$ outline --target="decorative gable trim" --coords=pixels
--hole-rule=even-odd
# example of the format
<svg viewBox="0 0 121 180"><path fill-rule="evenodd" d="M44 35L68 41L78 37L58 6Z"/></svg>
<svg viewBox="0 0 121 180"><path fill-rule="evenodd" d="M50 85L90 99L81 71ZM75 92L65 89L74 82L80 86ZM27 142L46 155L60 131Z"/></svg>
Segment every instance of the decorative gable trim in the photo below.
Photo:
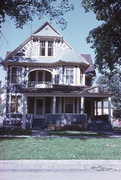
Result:
<svg viewBox="0 0 121 180"><path fill-rule="evenodd" d="M53 34L48 35L50 37L51 36L51 37L59 37L62 38L63 36L60 33L56 31L56 29L48 21L43 24L41 27L38 28L32 35L32 36L44 36L44 34L42 34L38 32L41 32L44 29L45 31L43 31L47 33L48 32L48 29L50 27L55 32ZM47 37L47 35L45 35L45 37ZM55 33L55 35L53 35ZM45 27L46 27L46 28ZM45 29L44 28L45 28Z"/></svg>
<svg viewBox="0 0 121 180"><path fill-rule="evenodd" d="M37 43L33 45L33 42L32 42L35 37L39 38L40 39L46 38L49 37L41 34L41 33L39 34L40 31L47 26L49 26L54 32L53 34L55 35L53 36L52 37L50 33L49 38L53 39L55 42L56 38L58 40L60 39L63 44L61 42L59 45L55 46L55 51L61 52L65 46L66 47L71 48L69 44L65 41L63 39L62 35L59 35L61 34L57 32L49 22L45 22L41 27L37 29L34 33L19 46L13 51L6 56L5 60L9 59L13 57L18 53L19 54L23 53L24 52L22 51L27 49L27 53L24 54L26 54L25 57L28 56L30 56L26 58L30 58L33 53L31 51L33 50L35 52L33 49L37 50L35 49L39 48ZM29 47L29 49L26 48Z"/></svg>

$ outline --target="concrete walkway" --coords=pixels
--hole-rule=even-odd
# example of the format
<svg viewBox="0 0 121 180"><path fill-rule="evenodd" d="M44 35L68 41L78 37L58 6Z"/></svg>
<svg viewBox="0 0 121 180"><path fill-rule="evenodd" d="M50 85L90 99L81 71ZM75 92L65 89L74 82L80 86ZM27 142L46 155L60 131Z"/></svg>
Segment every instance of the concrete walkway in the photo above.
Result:
<svg viewBox="0 0 121 180"><path fill-rule="evenodd" d="M120 180L121 178L121 160L112 160L114 161L108 160L14 160L16 161L10 160L3 160L5 161L0 161L0 179L3 180L18 180L22 179L23 180L34 180L32 179L39 180L89 180Z"/></svg>
<svg viewBox="0 0 121 180"><path fill-rule="evenodd" d="M32 130L32 136L35 137L47 137L48 135L47 131L45 130Z"/></svg>

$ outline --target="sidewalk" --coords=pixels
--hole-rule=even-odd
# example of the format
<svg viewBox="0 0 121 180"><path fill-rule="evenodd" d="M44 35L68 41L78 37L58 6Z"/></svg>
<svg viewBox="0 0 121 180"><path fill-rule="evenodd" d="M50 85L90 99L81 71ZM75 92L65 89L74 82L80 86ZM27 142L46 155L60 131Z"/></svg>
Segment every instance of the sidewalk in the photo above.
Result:
<svg viewBox="0 0 121 180"><path fill-rule="evenodd" d="M29 171L34 170L43 170L41 169L48 170L53 170L51 169L58 170L56 169L63 170L63 169L65 170L67 169L74 170L74 169L82 171L82 170L99 171L120 171L121 173L121 160L0 160L0 173L3 169L3 171L11 170L15 170L25 169Z"/></svg>
<svg viewBox="0 0 121 180"><path fill-rule="evenodd" d="M32 179L39 180L89 180L120 180L121 178L121 160L70 160L14 160L3 160L5 161L0 161L0 174L1 180L30 180L34 180Z"/></svg>

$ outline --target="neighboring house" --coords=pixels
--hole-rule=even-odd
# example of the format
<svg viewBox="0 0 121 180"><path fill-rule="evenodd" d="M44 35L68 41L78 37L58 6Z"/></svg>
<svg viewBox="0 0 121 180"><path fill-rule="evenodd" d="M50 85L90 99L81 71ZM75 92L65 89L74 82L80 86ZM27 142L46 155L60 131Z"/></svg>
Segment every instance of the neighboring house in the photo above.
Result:
<svg viewBox="0 0 121 180"><path fill-rule="evenodd" d="M102 119L110 120L111 115L110 112L110 93L99 87L92 87L92 81L95 76L95 72L92 61L91 56L87 54L79 54L66 42L61 34L57 32L49 22L46 22L36 31L24 42L12 52L8 52L4 64L7 73L6 92L6 117L4 121L5 124L16 124L20 125L22 123L22 128L27 128L27 124L31 119L31 128L43 128L49 124L49 126L54 125L62 126L67 125L71 126L77 124L83 124L85 118L85 122L89 121L93 121L99 119L104 120ZM102 113L99 117L97 111L97 102L103 102L104 100L108 100L108 106L109 110L108 116L104 117L103 111L102 109Z"/></svg>
<svg viewBox="0 0 121 180"><path fill-rule="evenodd" d="M5 111L5 90L2 86L2 88L0 88L0 124L4 123L3 122Z"/></svg>

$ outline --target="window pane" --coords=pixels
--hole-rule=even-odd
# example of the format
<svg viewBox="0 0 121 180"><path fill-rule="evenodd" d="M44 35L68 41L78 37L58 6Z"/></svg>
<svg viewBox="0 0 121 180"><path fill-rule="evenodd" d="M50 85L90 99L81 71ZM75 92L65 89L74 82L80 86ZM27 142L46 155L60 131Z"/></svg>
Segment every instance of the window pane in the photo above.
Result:
<svg viewBox="0 0 121 180"><path fill-rule="evenodd" d="M20 112L21 100L21 96L11 96L11 102L10 111L13 112L17 112L15 113Z"/></svg>
<svg viewBox="0 0 121 180"><path fill-rule="evenodd" d="M40 56L45 56L45 41L40 41Z"/></svg>
<svg viewBox="0 0 121 180"><path fill-rule="evenodd" d="M53 41L48 41L48 56L53 56Z"/></svg>
<svg viewBox="0 0 121 180"><path fill-rule="evenodd" d="M21 96L17 96L16 101L17 99L16 104L16 112L20 112L21 99Z"/></svg>
<svg viewBox="0 0 121 180"><path fill-rule="evenodd" d="M11 104L11 110L10 108L11 112L15 112L15 104Z"/></svg>
<svg viewBox="0 0 121 180"><path fill-rule="evenodd" d="M10 110L11 112L15 112L15 99L16 101L15 96L11 96L11 106Z"/></svg>
<svg viewBox="0 0 121 180"><path fill-rule="evenodd" d="M11 102L14 103L15 103L15 96L12 96L11 98Z"/></svg>
<svg viewBox="0 0 121 180"><path fill-rule="evenodd" d="M16 67L12 67L11 80L12 83L16 83L17 81L17 68Z"/></svg>
<svg viewBox="0 0 121 180"><path fill-rule="evenodd" d="M55 83L58 84L59 84L59 74L55 75Z"/></svg>
<svg viewBox="0 0 121 180"><path fill-rule="evenodd" d="M73 80L74 76L73 77L74 72L73 69L74 68L68 67L66 69L66 84L73 84Z"/></svg>

